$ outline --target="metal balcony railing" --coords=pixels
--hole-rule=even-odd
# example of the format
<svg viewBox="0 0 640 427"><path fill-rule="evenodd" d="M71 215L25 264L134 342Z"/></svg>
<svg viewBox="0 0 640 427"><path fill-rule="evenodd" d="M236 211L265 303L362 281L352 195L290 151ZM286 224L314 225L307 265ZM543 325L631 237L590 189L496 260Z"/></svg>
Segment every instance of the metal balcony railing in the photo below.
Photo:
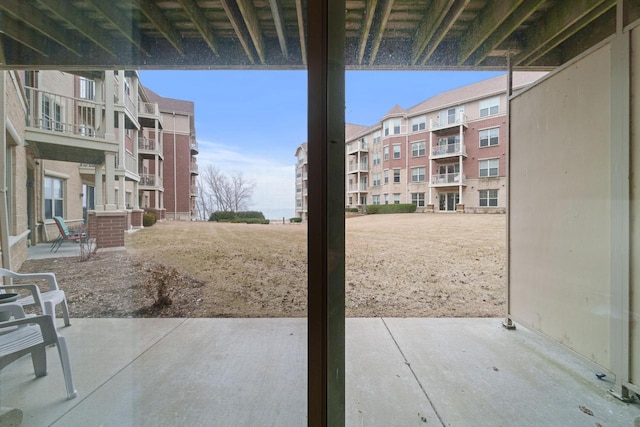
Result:
<svg viewBox="0 0 640 427"><path fill-rule="evenodd" d="M199 152L199 148L198 143L195 137L191 137L190 142L190 146L192 151Z"/></svg>
<svg viewBox="0 0 640 427"><path fill-rule="evenodd" d="M364 172L368 171L368 162L352 162L354 163L349 163L348 167L348 171L349 173L356 172Z"/></svg>
<svg viewBox="0 0 640 427"><path fill-rule="evenodd" d="M199 170L198 168L198 164L194 162L193 161L190 165L190 172L196 174L198 174Z"/></svg>
<svg viewBox="0 0 640 427"><path fill-rule="evenodd" d="M139 113L143 114L148 115L158 116L159 114L158 104L156 103L152 103L139 101Z"/></svg>
<svg viewBox="0 0 640 427"><path fill-rule="evenodd" d="M366 141L355 141L357 142L352 142L347 145L347 150L348 154L350 154L358 152L367 152L368 150L368 145Z"/></svg>
<svg viewBox="0 0 640 427"><path fill-rule="evenodd" d="M159 145L155 139L151 139L147 137L141 136L138 139L138 148L139 150L150 151L156 151L159 149Z"/></svg>
<svg viewBox="0 0 640 427"><path fill-rule="evenodd" d="M358 192L367 191L368 189L368 185L365 183L358 183L360 184L355 184L349 185L349 192Z"/></svg>
<svg viewBox="0 0 640 427"><path fill-rule="evenodd" d="M466 185L466 175L458 173L447 173L445 174L437 174L431 176L431 185L437 186L440 185Z"/></svg>
<svg viewBox="0 0 640 427"><path fill-rule="evenodd" d="M452 127L462 125L466 127L467 125L467 116L463 113L456 113L455 116L448 116L442 119L430 119L430 130L433 131Z"/></svg>
<svg viewBox="0 0 640 427"><path fill-rule="evenodd" d="M461 143L456 143L452 144L449 144L432 147L432 157L443 157L459 155L466 155L466 148L465 144Z"/></svg>

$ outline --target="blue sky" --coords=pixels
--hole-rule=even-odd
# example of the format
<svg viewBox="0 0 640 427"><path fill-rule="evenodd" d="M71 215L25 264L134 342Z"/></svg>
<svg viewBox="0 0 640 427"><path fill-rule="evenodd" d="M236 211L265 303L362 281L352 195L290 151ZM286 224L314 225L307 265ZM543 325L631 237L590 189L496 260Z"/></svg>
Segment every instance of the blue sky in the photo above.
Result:
<svg viewBox="0 0 640 427"><path fill-rule="evenodd" d="M299 144L307 140L307 74L303 71L140 71L142 84L164 97L195 101L195 114L196 132L200 150L198 161L201 168L209 162L224 172L239 171L256 182L252 209L264 210L289 209L293 215L295 190L294 153ZM430 72L396 71L351 71L346 73L346 122L369 126L375 123L396 104L406 109L441 92L502 74L497 72Z"/></svg>

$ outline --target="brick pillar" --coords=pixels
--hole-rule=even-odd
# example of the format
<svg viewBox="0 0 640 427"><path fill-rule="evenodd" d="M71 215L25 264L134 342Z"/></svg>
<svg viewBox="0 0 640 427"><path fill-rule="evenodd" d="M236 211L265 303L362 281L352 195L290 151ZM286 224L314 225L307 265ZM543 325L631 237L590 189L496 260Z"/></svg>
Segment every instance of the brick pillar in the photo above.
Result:
<svg viewBox="0 0 640 427"><path fill-rule="evenodd" d="M128 215L126 211L94 211L89 213L89 237L95 240L97 250L111 249L116 248L124 248L125 244L124 239L128 221Z"/></svg>
<svg viewBox="0 0 640 427"><path fill-rule="evenodd" d="M426 207L426 212L431 212L432 214L435 210L435 208L434 204L427 204Z"/></svg>
<svg viewBox="0 0 640 427"><path fill-rule="evenodd" d="M144 210L140 209L133 209L131 212L131 225L134 229L137 228L143 228L143 218Z"/></svg>
<svg viewBox="0 0 640 427"><path fill-rule="evenodd" d="M456 212L459 213L464 213L465 211L465 205L463 204L457 204L456 207Z"/></svg>

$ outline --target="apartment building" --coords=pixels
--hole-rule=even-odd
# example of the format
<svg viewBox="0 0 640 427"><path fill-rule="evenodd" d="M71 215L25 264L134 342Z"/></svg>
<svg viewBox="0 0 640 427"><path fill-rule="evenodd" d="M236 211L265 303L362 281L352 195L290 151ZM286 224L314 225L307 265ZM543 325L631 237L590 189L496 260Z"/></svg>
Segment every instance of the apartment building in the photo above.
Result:
<svg viewBox="0 0 640 427"><path fill-rule="evenodd" d="M6 187L6 210L1 209L2 265L17 268L26 258L26 246L54 240L59 233L52 217L61 216L70 227L84 224L99 250L124 246L124 232L130 229L142 227L143 211L155 212L161 219L166 217L166 194L186 195L186 202L170 203L170 218L189 219L194 191L190 186L197 171L193 103L185 102L177 121L169 120L159 106L165 99L143 87L136 71L115 71L83 72L74 74L57 71L3 71L1 78L0 121L7 134L7 148L0 158L5 170L0 187ZM182 143L178 134L186 134L187 144Z"/></svg>
<svg viewBox="0 0 640 427"><path fill-rule="evenodd" d="M506 208L506 159L507 143L506 112L506 74L442 93L408 109L396 105L375 124L367 127L348 125L345 133L346 137L346 206L362 208L369 204L414 203L418 212L472 212L477 213L504 212ZM513 89L523 88L542 77L544 73L520 73L513 73Z"/></svg>
<svg viewBox="0 0 640 427"><path fill-rule="evenodd" d="M295 216L307 221L308 217L308 159L307 142L300 144L295 153L296 159L296 175L295 212Z"/></svg>

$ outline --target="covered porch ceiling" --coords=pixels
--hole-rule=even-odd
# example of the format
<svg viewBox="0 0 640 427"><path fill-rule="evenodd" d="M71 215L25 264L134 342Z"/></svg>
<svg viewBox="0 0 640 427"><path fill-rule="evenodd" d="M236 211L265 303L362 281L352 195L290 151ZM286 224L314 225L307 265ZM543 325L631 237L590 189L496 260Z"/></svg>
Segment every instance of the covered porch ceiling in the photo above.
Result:
<svg viewBox="0 0 640 427"><path fill-rule="evenodd" d="M307 0L112 0L3 0L0 4L0 68L82 68L120 68L279 69L305 69L307 65ZM616 32L616 0L429 0L347 0L345 12L346 69L505 69L507 52L512 54L514 69L551 69L562 64ZM640 14L635 1L625 0L624 22L633 22Z"/></svg>

